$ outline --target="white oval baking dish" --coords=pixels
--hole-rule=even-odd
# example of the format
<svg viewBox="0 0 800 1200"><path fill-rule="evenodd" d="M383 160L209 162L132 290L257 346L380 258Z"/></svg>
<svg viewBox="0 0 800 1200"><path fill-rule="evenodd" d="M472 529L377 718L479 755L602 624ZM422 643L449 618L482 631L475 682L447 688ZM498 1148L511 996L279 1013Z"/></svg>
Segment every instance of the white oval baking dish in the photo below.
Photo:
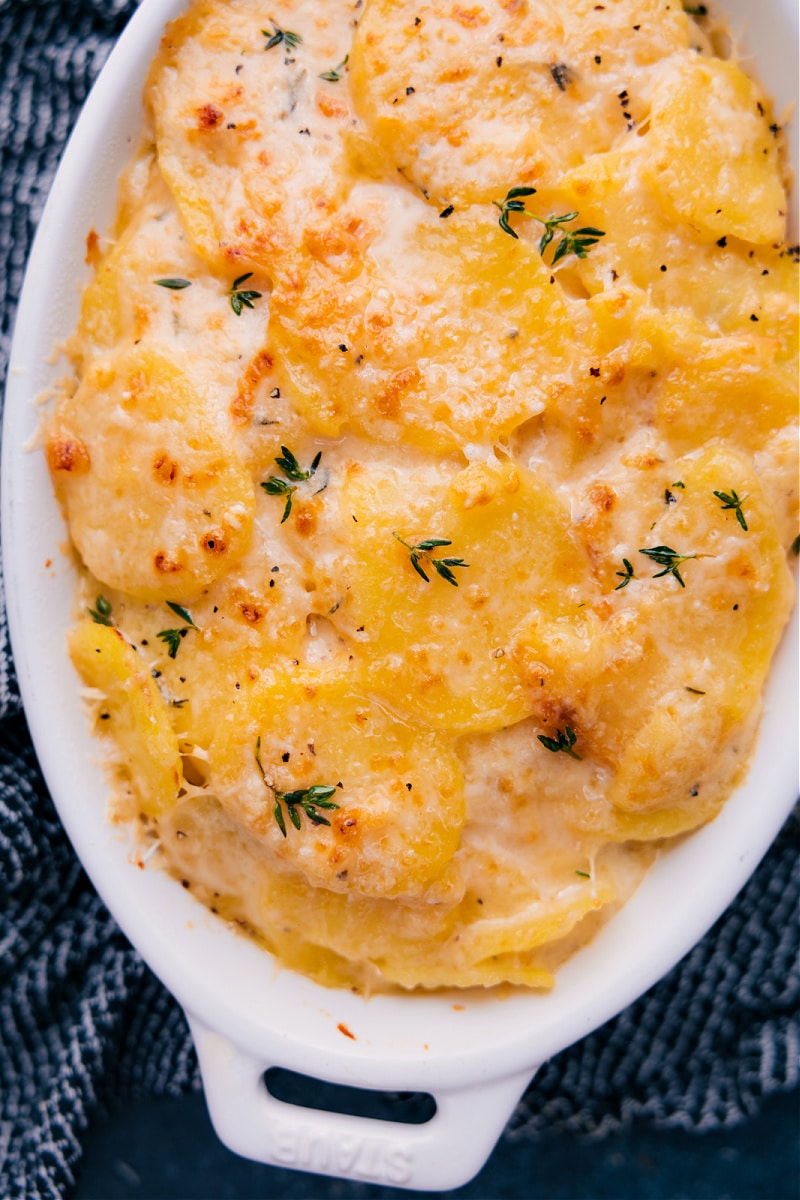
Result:
<svg viewBox="0 0 800 1200"><path fill-rule="evenodd" d="M104 819L107 791L64 644L72 607L72 569L61 550L66 536L41 453L27 451L39 422L33 401L63 368L52 362L53 346L73 329L86 269L83 258L87 231L106 228L112 216L117 175L138 137L142 80L166 22L183 9L186 0L144 0L108 62L78 122L52 189L31 256L17 321L7 388L3 444L2 530L10 626L19 680L34 744L63 823L93 882L128 937L185 1009L195 1038L211 1115L220 1137L233 1151L263 1162L418 1189L441 1190L461 1185L481 1168L537 1066L620 1011L669 970L709 928L748 878L784 821L797 795L797 621L787 633L771 673L758 748L748 779L715 821L663 855L630 904L561 970L553 993L402 995L363 999L344 991L329 991L276 966L268 955L221 923L160 871L135 868L126 841ZM265 1069L277 1066L348 1086L432 1093L438 1109L427 1125L410 1126L300 1108L273 1099L262 1082ZM781 108L797 99L797 7L793 0L726 0L725 8Z"/></svg>

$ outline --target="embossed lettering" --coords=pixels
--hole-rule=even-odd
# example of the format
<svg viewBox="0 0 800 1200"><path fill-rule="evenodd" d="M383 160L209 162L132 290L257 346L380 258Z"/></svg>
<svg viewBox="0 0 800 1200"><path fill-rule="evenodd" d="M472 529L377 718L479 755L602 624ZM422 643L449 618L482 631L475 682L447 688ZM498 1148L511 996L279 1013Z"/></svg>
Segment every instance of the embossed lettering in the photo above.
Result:
<svg viewBox="0 0 800 1200"><path fill-rule="evenodd" d="M277 1121L271 1128L273 1158L277 1163L318 1172L338 1172L348 1177L402 1186L411 1178L413 1158L411 1143L401 1143L380 1137L362 1136L348 1136L309 1130L301 1125Z"/></svg>

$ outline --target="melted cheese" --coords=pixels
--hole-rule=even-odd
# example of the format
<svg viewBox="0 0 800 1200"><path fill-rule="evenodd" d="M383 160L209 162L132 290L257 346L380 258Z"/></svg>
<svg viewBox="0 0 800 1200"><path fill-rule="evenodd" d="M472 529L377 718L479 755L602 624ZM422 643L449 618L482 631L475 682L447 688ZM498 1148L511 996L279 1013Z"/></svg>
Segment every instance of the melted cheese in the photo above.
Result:
<svg viewBox="0 0 800 1200"><path fill-rule="evenodd" d="M796 265L783 243L786 203L770 101L679 5L661 0L482 0L478 3L283 0L267 25L257 0L197 0L168 29L147 81L148 132L122 184L117 222L88 286L72 347L76 386L56 404L47 436L47 457L85 572L71 650L112 746L121 816L136 823L162 865L290 965L328 983L370 987L552 985L554 968L630 895L662 842L712 819L746 769L764 679L793 600L785 553L796 529ZM547 218L572 213L561 225L602 231L583 257L540 245ZM512 187L528 188L521 206L504 232L497 212Z"/></svg>

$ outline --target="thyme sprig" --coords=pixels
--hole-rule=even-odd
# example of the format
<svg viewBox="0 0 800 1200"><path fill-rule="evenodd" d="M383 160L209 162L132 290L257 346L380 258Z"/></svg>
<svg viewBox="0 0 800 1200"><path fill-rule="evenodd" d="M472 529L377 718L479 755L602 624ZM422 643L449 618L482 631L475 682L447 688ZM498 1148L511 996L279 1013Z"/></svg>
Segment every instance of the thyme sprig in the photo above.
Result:
<svg viewBox="0 0 800 1200"><path fill-rule="evenodd" d="M106 597L101 594L97 596L94 609L88 607L88 611L94 623L112 627L114 623L111 618L112 606Z"/></svg>
<svg viewBox="0 0 800 1200"><path fill-rule="evenodd" d="M520 237L508 221L511 214L520 213L538 222L546 228L539 242L539 250L542 255L559 234L552 260L553 265L570 254L575 254L579 258L584 259L591 248L604 236L605 232L594 227L585 227L575 230L568 230L564 228L567 223L576 219L579 215L578 211L543 218L525 208L524 198L535 194L536 189L531 187L515 187L510 189L502 202L496 201L491 202L500 212L499 224L501 229L515 239Z"/></svg>
<svg viewBox="0 0 800 1200"><path fill-rule="evenodd" d="M543 735L537 735L539 741L546 749L554 753L562 752L578 761L582 761L582 757L573 750L577 740L577 736L570 725L566 725L565 730L556 729L557 737L553 738Z"/></svg>
<svg viewBox="0 0 800 1200"><path fill-rule="evenodd" d="M323 80L331 82L336 82L340 81L349 61L349 54L347 54L341 62L334 68L320 74L319 77Z"/></svg>
<svg viewBox="0 0 800 1200"><path fill-rule="evenodd" d="M266 52L267 51L283 43L287 51L291 52L297 48L303 41L302 36L294 32L282 29L277 24L274 19L270 18L273 28L271 33L269 30L262 30L262 35L268 39L265 48Z"/></svg>
<svg viewBox="0 0 800 1200"><path fill-rule="evenodd" d="M614 590L620 590L627 586L631 580L635 578L634 570L629 560L625 558L622 559L624 570L615 572L617 576L621 577L622 581Z"/></svg>
<svg viewBox="0 0 800 1200"><path fill-rule="evenodd" d="M431 580L420 563L424 561L431 568L443 579L455 587L460 586L451 568L457 567L465 568L470 565L460 558L449 557L443 558L434 558L430 551L453 544L450 540L436 537L425 539L415 544L410 544L403 539L397 531L393 531L392 536L397 540L409 551L411 564L419 576L427 583Z"/></svg>
<svg viewBox="0 0 800 1200"><path fill-rule="evenodd" d="M285 497L285 506L281 520L281 524L287 520L291 512L293 496L298 483L304 482L312 478L316 472L322 457L322 451L318 452L307 470L302 469L294 454L286 446L281 446L281 455L276 457L274 461L291 483L276 476L271 476L260 484L267 494Z"/></svg>
<svg viewBox="0 0 800 1200"><path fill-rule="evenodd" d="M668 546L661 545L651 548L640 548L639 553L648 557L654 562L664 568L652 577L659 578L668 574L672 574L683 589L685 587L685 583L680 573L679 568L684 562L701 557L696 554L683 555Z"/></svg>
<svg viewBox="0 0 800 1200"><path fill-rule="evenodd" d="M240 316L244 307L254 309L253 301L262 297L262 293L254 290L242 290L240 286L253 276L253 272L247 272L236 279L228 293L227 293L230 298L231 307L236 315Z"/></svg>
<svg viewBox="0 0 800 1200"><path fill-rule="evenodd" d="M301 827L301 817L301 810L312 824L330 826L330 821L317 810L337 810L340 806L331 800L336 791L336 786L316 785L308 788L284 792L276 788L267 778L261 758L261 737L259 736L256 743L255 758L265 786L272 792L275 802L273 813L276 822L284 838L288 835L283 808L285 807L292 825L299 831Z"/></svg>
<svg viewBox="0 0 800 1200"><path fill-rule="evenodd" d="M743 531L748 531L748 526L742 508L743 503L747 498L747 496L740 498L735 490L731 489L730 493L715 490L712 494L724 503L721 504L722 510L734 510L737 520Z"/></svg>
<svg viewBox="0 0 800 1200"><path fill-rule="evenodd" d="M182 620L186 623L184 627L166 629L158 632L157 637L166 643L169 658L175 659L182 640L186 637L190 629L199 631L190 614L186 609L174 602L167 602L167 606Z"/></svg>

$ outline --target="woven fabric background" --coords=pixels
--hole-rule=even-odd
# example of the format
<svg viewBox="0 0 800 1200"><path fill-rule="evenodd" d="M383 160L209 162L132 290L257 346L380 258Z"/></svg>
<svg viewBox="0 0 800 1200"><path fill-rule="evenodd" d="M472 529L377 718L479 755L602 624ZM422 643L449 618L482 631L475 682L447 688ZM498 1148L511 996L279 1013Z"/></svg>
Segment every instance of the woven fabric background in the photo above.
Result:
<svg viewBox="0 0 800 1200"><path fill-rule="evenodd" d="M183 1014L120 933L84 875L64 835L36 763L21 710L8 643L0 588L0 1114L0 1196L33 1199L69 1195L81 1150L81 1141L98 1103L182 1093L199 1086L196 1062ZM541 1071L511 1121L506 1137L527 1139L558 1128L596 1137L635 1120L700 1130L739 1123L755 1112L764 1096L798 1086L800 882L797 866L798 820L791 820L752 880L714 929L660 984L608 1025L557 1057ZM0 360L4 379L11 333L27 252L64 144L88 90L135 6L134 0L0 0Z"/></svg>

